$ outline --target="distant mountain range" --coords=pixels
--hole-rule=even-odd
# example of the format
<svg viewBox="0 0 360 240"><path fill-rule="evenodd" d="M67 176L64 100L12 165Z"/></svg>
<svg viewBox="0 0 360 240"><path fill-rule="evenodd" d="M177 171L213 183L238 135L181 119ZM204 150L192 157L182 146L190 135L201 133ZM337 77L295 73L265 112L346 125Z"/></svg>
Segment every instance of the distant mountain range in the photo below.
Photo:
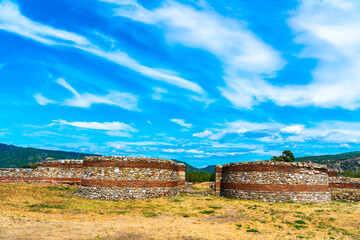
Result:
<svg viewBox="0 0 360 240"><path fill-rule="evenodd" d="M35 163L44 161L48 158L59 159L81 159L86 156L96 156L96 154L92 154L72 152L39 149L33 148L26 148L3 144L0 143L0 168L19 167L26 165L30 165ZM356 172L360 167L360 151L354 151L356 152L351 152L332 155L310 156L296 158L296 161L301 161L317 163L326 165L330 168L334 169L338 172L351 171ZM203 168L197 168L181 161L177 161L186 164L186 172L204 172L211 173L215 172L215 165L210 165Z"/></svg>
<svg viewBox="0 0 360 240"><path fill-rule="evenodd" d="M73 152L60 151L39 149L33 148L26 148L3 144L0 143L0 168L19 167L26 165L30 165L39 162L44 161L48 158L59 159L80 159L86 156L93 156L96 154L89 154Z"/></svg>
<svg viewBox="0 0 360 240"><path fill-rule="evenodd" d="M323 164L327 165L329 169L330 168L335 170L338 172L342 172L346 171L346 170L355 172L356 171L360 168L360 151L353 151L355 152L350 152L333 155L328 155L312 156L302 157L296 158L296 161L303 161L308 162L310 161L314 163Z"/></svg>
<svg viewBox="0 0 360 240"><path fill-rule="evenodd" d="M214 173L215 171L215 165L210 165L203 168L199 168L193 167L194 166L188 164L188 163L181 161L180 161L173 159L174 160L180 163L184 163L185 164L185 168L186 172L190 172L188 173L195 172L199 172Z"/></svg>

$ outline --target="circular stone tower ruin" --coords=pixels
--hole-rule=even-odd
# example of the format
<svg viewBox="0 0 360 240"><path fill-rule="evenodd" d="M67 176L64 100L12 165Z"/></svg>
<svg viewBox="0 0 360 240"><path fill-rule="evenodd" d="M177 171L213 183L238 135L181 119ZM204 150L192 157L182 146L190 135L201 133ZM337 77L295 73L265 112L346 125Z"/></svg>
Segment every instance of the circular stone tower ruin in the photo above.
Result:
<svg viewBox="0 0 360 240"><path fill-rule="evenodd" d="M146 198L168 196L173 196L178 194L180 188L185 187L185 165L181 163L177 163L173 161L162 159L135 157L85 157L83 165L83 169L81 185L78 189L78 194L93 199L108 199L106 200L116 199Z"/></svg>
<svg viewBox="0 0 360 240"><path fill-rule="evenodd" d="M258 200L274 202L286 202L290 201L307 202L329 202L331 198L329 189L327 169L325 165L297 162L291 163L285 162L263 161L255 161L253 162L243 162L226 164L222 166L217 166L217 182L217 186L220 187L220 194L225 197L249 200Z"/></svg>

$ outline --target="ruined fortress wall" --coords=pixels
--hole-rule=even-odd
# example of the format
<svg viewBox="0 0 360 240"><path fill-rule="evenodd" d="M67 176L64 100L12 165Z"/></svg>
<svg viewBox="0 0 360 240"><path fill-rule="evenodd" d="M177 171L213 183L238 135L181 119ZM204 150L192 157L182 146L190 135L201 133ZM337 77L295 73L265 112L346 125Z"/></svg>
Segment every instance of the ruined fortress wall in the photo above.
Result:
<svg viewBox="0 0 360 240"><path fill-rule="evenodd" d="M82 160L58 160L56 161L46 162L42 164L42 165L35 169L19 168L6 168L0 169L0 182L41 182L58 183L79 184L81 181L81 174L82 170L83 162Z"/></svg>
<svg viewBox="0 0 360 240"><path fill-rule="evenodd" d="M360 180L357 180L346 177L336 176L329 176L329 186L332 200L337 200L356 201L360 201Z"/></svg>
<svg viewBox="0 0 360 240"><path fill-rule="evenodd" d="M168 196L178 195L179 189L185 185L185 165L168 160L160 159L136 157L86 157L84 160L83 173L81 181L81 185L78 189L78 194L93 199L119 199L142 198Z"/></svg>
<svg viewBox="0 0 360 240"><path fill-rule="evenodd" d="M214 187L215 191L215 194L218 195L220 194L221 187L222 171L222 166L220 165L216 165L215 168L215 183Z"/></svg>
<svg viewBox="0 0 360 240"><path fill-rule="evenodd" d="M254 200L259 200L275 202L297 201L302 202L329 202L331 198L329 189L328 178L326 171L326 166L322 165L305 163L293 163L266 161L256 161L254 162L245 162L225 164L222 169L221 188L221 195L226 197L239 199Z"/></svg>

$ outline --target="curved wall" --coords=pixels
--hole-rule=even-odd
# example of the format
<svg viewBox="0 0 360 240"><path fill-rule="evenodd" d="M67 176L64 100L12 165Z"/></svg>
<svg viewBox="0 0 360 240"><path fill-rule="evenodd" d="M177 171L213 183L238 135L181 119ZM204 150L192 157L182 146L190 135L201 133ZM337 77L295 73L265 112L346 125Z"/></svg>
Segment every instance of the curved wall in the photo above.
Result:
<svg viewBox="0 0 360 240"><path fill-rule="evenodd" d="M134 157L86 157L84 160L82 177L81 181L81 185L78 189L78 193L83 196L93 199L122 199L139 198L156 197L177 195L179 191L185 184L185 165L168 160L161 159Z"/></svg>
<svg viewBox="0 0 360 240"><path fill-rule="evenodd" d="M331 198L329 190L328 177L326 172L327 168L323 165L304 163L293 163L264 161L257 161L253 162L248 162L232 163L223 165L221 171L219 166L217 172L221 172L220 195L232 198L251 200L259 200L275 202L297 201L302 202L329 202Z"/></svg>
<svg viewBox="0 0 360 240"><path fill-rule="evenodd" d="M352 179L347 177L335 176L329 176L329 185L331 193L332 200L337 200L356 201L360 201L360 180L358 179Z"/></svg>
<svg viewBox="0 0 360 240"><path fill-rule="evenodd" d="M0 182L41 182L58 183L79 184L81 181L81 177L83 162L83 160L55 160L57 161L46 162L41 164L38 168L34 169L20 168L12 168L0 169Z"/></svg>

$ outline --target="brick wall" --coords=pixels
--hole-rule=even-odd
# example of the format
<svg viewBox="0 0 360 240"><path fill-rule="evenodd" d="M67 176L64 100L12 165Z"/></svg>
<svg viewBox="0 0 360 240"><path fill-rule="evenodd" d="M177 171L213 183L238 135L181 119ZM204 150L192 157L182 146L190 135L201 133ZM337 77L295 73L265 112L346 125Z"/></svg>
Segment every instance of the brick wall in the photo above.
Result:
<svg viewBox="0 0 360 240"><path fill-rule="evenodd" d="M265 161L250 162L232 163L223 165L220 179L216 183L221 187L220 194L223 196L240 199L247 199L277 202L295 201L304 202L326 202L330 201L330 194L327 170L326 166L322 165L307 163L292 163Z"/></svg>
<svg viewBox="0 0 360 240"><path fill-rule="evenodd" d="M353 179L345 177L337 176L329 176L329 186L331 193L332 200L339 200L356 201L360 201L360 180L358 179Z"/></svg>
<svg viewBox="0 0 360 240"><path fill-rule="evenodd" d="M166 196L170 196L178 194L179 190L185 186L185 165L170 160L149 158L133 157L86 157L83 164L81 185L78 189L78 194L93 199L118 199L141 198Z"/></svg>
<svg viewBox="0 0 360 240"><path fill-rule="evenodd" d="M40 182L59 183L78 184L81 182L81 178L83 162L82 160L56 160L58 161L46 162L44 163L36 169L16 168L6 168L0 169L0 182Z"/></svg>
<svg viewBox="0 0 360 240"><path fill-rule="evenodd" d="M220 194L221 187L222 175L222 166L220 165L216 165L215 168L215 183L214 187L215 191L215 194L218 195Z"/></svg>

